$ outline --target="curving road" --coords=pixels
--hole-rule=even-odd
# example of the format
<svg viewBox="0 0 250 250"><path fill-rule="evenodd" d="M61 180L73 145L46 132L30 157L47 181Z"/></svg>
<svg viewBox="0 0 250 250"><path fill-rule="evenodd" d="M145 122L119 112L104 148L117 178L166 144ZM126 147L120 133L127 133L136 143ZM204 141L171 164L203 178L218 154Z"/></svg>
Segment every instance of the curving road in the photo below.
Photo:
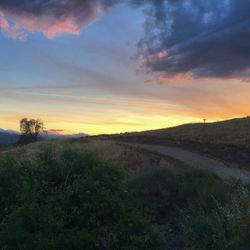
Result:
<svg viewBox="0 0 250 250"><path fill-rule="evenodd" d="M240 179L245 182L250 182L250 171L240 169L229 166L218 160L212 159L208 157L183 149L176 147L145 144L129 143L123 142L119 142L119 144L127 145L158 153L162 155L168 156L181 161L186 164L190 166L199 168L211 171L223 178L235 178Z"/></svg>

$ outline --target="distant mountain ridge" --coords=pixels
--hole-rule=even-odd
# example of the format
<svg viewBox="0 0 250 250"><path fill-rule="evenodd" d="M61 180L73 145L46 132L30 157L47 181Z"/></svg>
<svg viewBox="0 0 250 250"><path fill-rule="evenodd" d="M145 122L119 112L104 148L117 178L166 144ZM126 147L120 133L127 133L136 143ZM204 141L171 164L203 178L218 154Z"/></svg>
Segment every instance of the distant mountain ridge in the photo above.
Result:
<svg viewBox="0 0 250 250"><path fill-rule="evenodd" d="M55 139L70 138L79 138L88 136L88 135L84 133L74 134L56 134L51 133L47 134L42 134L41 137L47 139Z"/></svg>
<svg viewBox="0 0 250 250"><path fill-rule="evenodd" d="M7 145L16 143L18 141L20 134L20 133L16 131L0 129L0 145ZM75 134L71 134L73 135L67 134L69 135L63 135L50 133L48 134L42 134L41 137L43 139L54 139L71 138L78 138L87 136L88 135L83 133Z"/></svg>
<svg viewBox="0 0 250 250"><path fill-rule="evenodd" d="M20 135L17 133L12 132L14 131L6 131L2 129L0 129L0 145L7 145L15 143L18 141Z"/></svg>
<svg viewBox="0 0 250 250"><path fill-rule="evenodd" d="M0 127L0 133L4 133L13 134L19 134L19 132L13 130L9 130L1 129Z"/></svg>

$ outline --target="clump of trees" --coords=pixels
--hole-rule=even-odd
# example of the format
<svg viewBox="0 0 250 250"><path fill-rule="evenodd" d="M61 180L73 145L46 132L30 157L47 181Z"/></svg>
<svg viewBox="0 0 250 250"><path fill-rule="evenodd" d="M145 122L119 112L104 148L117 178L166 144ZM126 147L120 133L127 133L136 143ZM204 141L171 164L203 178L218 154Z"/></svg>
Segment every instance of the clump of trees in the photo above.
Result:
<svg viewBox="0 0 250 250"><path fill-rule="evenodd" d="M40 134L44 132L46 132L45 129L44 123L39 119L30 119L24 118L20 120L20 129L21 135L18 144L26 144L34 142L38 140Z"/></svg>

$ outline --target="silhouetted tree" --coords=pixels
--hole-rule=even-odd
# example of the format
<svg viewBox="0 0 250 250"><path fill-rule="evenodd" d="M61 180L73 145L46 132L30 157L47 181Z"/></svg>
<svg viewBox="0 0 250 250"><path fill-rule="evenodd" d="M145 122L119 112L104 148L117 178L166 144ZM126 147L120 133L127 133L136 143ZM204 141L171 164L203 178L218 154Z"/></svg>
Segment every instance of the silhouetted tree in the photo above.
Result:
<svg viewBox="0 0 250 250"><path fill-rule="evenodd" d="M20 120L20 127L21 135L19 140L19 144L26 144L37 141L38 137L40 133L44 132L44 123L39 119L30 119L24 118Z"/></svg>

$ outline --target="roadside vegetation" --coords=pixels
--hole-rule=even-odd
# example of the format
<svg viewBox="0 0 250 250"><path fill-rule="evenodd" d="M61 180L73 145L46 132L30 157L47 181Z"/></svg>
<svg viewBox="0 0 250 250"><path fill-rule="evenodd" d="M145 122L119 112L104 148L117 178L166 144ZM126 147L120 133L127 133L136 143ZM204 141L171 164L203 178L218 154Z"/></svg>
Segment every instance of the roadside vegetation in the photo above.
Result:
<svg viewBox="0 0 250 250"><path fill-rule="evenodd" d="M60 141L58 142L40 142L16 149L1 155L0 160L0 249L117 249L221 249L249 249L250 243L250 186L234 180L225 182L213 174L185 167L178 162L171 159L111 142L92 142L72 143Z"/></svg>

